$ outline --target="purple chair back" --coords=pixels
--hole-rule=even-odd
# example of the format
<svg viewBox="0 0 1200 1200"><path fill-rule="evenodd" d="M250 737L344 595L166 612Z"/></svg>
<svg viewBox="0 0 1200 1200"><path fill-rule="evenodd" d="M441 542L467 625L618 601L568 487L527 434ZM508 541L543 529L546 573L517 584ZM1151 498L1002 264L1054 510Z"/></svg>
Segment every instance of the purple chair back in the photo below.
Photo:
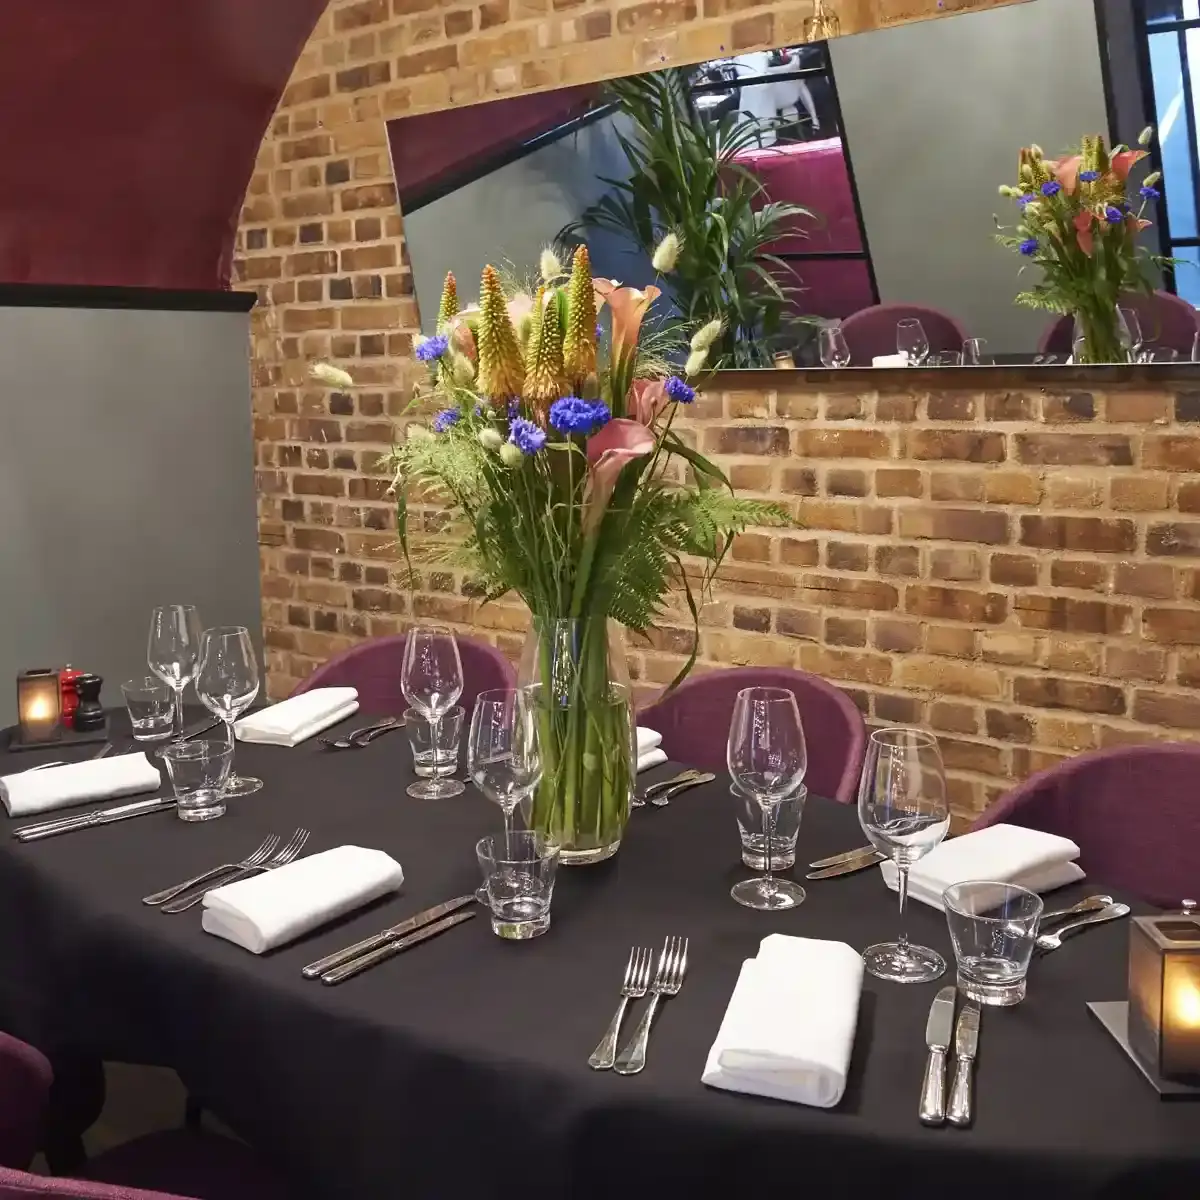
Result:
<svg viewBox="0 0 1200 1200"><path fill-rule="evenodd" d="M83 1181L59 1177L40 1176L0 1167L0 1200L29 1200L34 1197L64 1200L190 1200L185 1198L154 1191L148 1191L111 1184Z"/></svg>
<svg viewBox="0 0 1200 1200"><path fill-rule="evenodd" d="M1139 293L1126 295L1120 301L1120 307L1132 309L1136 314L1146 346L1161 346L1176 350L1182 359L1190 359L1194 339L1199 328L1196 310L1179 297L1163 291L1156 291L1149 295ZM1039 347L1039 354L1071 355L1073 349L1074 319L1070 314L1056 319L1043 334Z"/></svg>
<svg viewBox="0 0 1200 1200"><path fill-rule="evenodd" d="M865 724L859 711L844 692L816 676L788 668L726 668L695 676L639 713L637 722L662 734L662 748L673 761L720 773L725 771L727 738L737 692L750 687L776 687L790 689L796 697L805 733L809 761L805 781L811 793L849 804L855 802L866 742Z"/></svg>
<svg viewBox="0 0 1200 1200"><path fill-rule="evenodd" d="M1196 794L1196 781L1200 774L1200 744L1166 743L1114 748L1080 755L1030 777L989 807L971 827L977 829L998 823L1008 823L1068 837L1080 846L1080 865L1099 884L1112 886L1162 907L1176 907L1182 899L1200 897L1200 801Z"/></svg>
<svg viewBox="0 0 1200 1200"><path fill-rule="evenodd" d="M401 688L401 672L406 641L405 634L369 640L354 646L321 666L291 693L297 695L319 687L352 686L358 690L360 710L363 714L400 714L407 706ZM514 687L516 677L513 668L500 652L488 644L459 635L457 639L464 674L464 689L459 702L469 716L479 692L490 689Z"/></svg>
<svg viewBox="0 0 1200 1200"><path fill-rule="evenodd" d="M0 1033L0 1166L21 1170L29 1165L37 1151L53 1076L49 1061L37 1049L5 1033Z"/></svg>
<svg viewBox="0 0 1200 1200"><path fill-rule="evenodd" d="M851 365L870 367L875 356L897 354L897 323L906 318L918 318L924 328L931 352L960 351L967 336L962 326L952 317L935 309L909 304L890 304L868 307L853 314L842 321L841 328L851 354Z"/></svg>

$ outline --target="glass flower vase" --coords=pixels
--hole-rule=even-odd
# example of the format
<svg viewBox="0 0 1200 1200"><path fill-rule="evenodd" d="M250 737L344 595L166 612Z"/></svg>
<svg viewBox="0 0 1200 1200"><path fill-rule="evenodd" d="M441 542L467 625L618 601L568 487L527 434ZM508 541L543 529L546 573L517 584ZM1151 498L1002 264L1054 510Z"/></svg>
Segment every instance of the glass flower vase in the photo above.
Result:
<svg viewBox="0 0 1200 1200"><path fill-rule="evenodd" d="M636 773L635 730L631 689L621 627L605 618L556 619L535 617L524 647L518 673L519 686L532 692L537 703L544 777L526 813L529 826L560 844L560 861L565 865L591 864L609 858L618 851L628 819Z"/></svg>
<svg viewBox="0 0 1200 1200"><path fill-rule="evenodd" d="M1120 309L1097 302L1093 307L1076 311L1074 315L1073 344L1073 362L1077 365L1123 363L1130 360L1130 335Z"/></svg>

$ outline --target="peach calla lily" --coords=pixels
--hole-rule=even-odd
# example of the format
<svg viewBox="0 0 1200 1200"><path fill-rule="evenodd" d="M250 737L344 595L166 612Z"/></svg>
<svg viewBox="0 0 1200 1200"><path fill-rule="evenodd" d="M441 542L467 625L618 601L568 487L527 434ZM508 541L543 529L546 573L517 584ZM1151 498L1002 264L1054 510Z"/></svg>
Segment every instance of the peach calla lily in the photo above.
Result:
<svg viewBox="0 0 1200 1200"><path fill-rule="evenodd" d="M1124 183L1127 179L1133 165L1147 156L1147 152L1143 150L1126 150L1113 155L1111 161L1111 168L1118 180Z"/></svg>
<svg viewBox="0 0 1200 1200"><path fill-rule="evenodd" d="M608 303L612 311L612 351L614 358L624 356L631 347L636 348L641 323L648 308L661 294L661 289L651 284L642 290L629 287L621 287L616 282L605 279L595 279L593 285L597 299Z"/></svg>
<svg viewBox="0 0 1200 1200"><path fill-rule="evenodd" d="M1074 220L1078 244L1083 253L1090 256L1093 252L1094 244L1092 227L1096 219L1095 214L1089 211L1077 213Z"/></svg>
<svg viewBox="0 0 1200 1200"><path fill-rule="evenodd" d="M631 387L631 396L630 413L634 420L649 428L662 410L670 402L666 390L666 384L664 380L639 379L634 381Z"/></svg>
<svg viewBox="0 0 1200 1200"><path fill-rule="evenodd" d="M1072 194L1076 190L1082 159L1082 155L1073 155L1054 162L1048 163L1055 177L1065 192Z"/></svg>
<svg viewBox="0 0 1200 1200"><path fill-rule="evenodd" d="M583 505L582 526L585 533L592 533L602 518L622 469L631 462L652 452L657 441L644 425L635 420L616 418L588 438L586 450L590 469L588 483Z"/></svg>

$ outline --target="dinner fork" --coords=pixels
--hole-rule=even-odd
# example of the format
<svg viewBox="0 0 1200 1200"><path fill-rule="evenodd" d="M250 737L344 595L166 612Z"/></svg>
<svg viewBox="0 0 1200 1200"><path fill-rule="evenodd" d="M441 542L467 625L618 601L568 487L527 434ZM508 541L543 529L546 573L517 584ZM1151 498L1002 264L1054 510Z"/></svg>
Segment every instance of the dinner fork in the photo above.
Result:
<svg viewBox="0 0 1200 1200"><path fill-rule="evenodd" d="M652 950L635 947L631 951L624 977L619 1005L602 1039L588 1060L588 1065L595 1070L611 1070L615 1061L618 1037L629 999L644 998L649 986Z"/></svg>
<svg viewBox="0 0 1200 1200"><path fill-rule="evenodd" d="M277 849L280 839L277 835L270 834L253 853L240 862L224 864L206 871L183 883L143 897L142 902L147 905L154 906L163 904L211 879L218 877L226 873L255 866L265 861Z"/></svg>
<svg viewBox="0 0 1200 1200"><path fill-rule="evenodd" d="M240 868L232 875L221 882L221 887L230 884L259 872L269 871L292 862L299 854L310 835L306 829L298 828L285 846L264 862L250 867ZM173 914L184 912L200 903L212 888L204 887L171 902L161 908L161 912Z"/></svg>
<svg viewBox="0 0 1200 1200"><path fill-rule="evenodd" d="M645 1066L648 1041L655 1012L662 996L675 996L681 988L687 969L688 939L671 936L665 940L663 949L658 958L650 1003L637 1026L632 1039L616 1060L614 1069L618 1074L629 1075L639 1073Z"/></svg>

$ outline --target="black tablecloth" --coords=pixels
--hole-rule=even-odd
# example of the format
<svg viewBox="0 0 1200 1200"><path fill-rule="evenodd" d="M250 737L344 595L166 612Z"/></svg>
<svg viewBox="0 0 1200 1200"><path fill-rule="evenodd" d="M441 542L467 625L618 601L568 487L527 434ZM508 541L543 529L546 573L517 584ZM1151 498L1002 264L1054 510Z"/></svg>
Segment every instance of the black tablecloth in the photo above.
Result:
<svg viewBox="0 0 1200 1200"><path fill-rule="evenodd" d="M729 885L744 874L726 782L689 792L664 809L635 810L621 854L608 865L560 870L550 933L530 943L504 943L478 918L335 989L301 979L302 964L477 884L473 840L499 826L499 811L473 792L438 803L407 798L409 748L399 733L357 752L239 746L238 767L266 779L264 791L233 803L224 819L196 827L165 813L24 846L6 835L16 822L0 821L0 1024L38 1043L81 1045L108 1058L168 1064L232 1126L290 1164L318 1197L580 1197L746 1193L817 1187L896 1196L1169 1196L1200 1182L1200 1104L1160 1101L1083 1005L1125 996L1126 924L1088 932L1033 966L1028 999L1015 1010L984 1013L974 1128L926 1130L916 1120L927 1009L938 985L904 987L867 979L846 1097L832 1112L712 1091L698 1081L741 964L771 932L845 940L857 948L897 933L896 902L875 871L811 885L807 902L794 912L768 915L745 910L728 898ZM171 918L138 903L142 895L251 850L269 830L286 836L300 824L314 831L307 852L349 843L385 849L403 863L404 893L261 959L200 931L198 910ZM585 1062L611 1015L631 944L656 946L671 932L691 938L690 971L682 993L662 1006L642 1076L590 1072ZM862 844L854 811L814 798L803 816L799 858L806 861ZM942 914L914 904L909 933L952 957ZM30 755L0 757L0 772L31 765ZM1067 903L1103 881L1057 894Z"/></svg>

